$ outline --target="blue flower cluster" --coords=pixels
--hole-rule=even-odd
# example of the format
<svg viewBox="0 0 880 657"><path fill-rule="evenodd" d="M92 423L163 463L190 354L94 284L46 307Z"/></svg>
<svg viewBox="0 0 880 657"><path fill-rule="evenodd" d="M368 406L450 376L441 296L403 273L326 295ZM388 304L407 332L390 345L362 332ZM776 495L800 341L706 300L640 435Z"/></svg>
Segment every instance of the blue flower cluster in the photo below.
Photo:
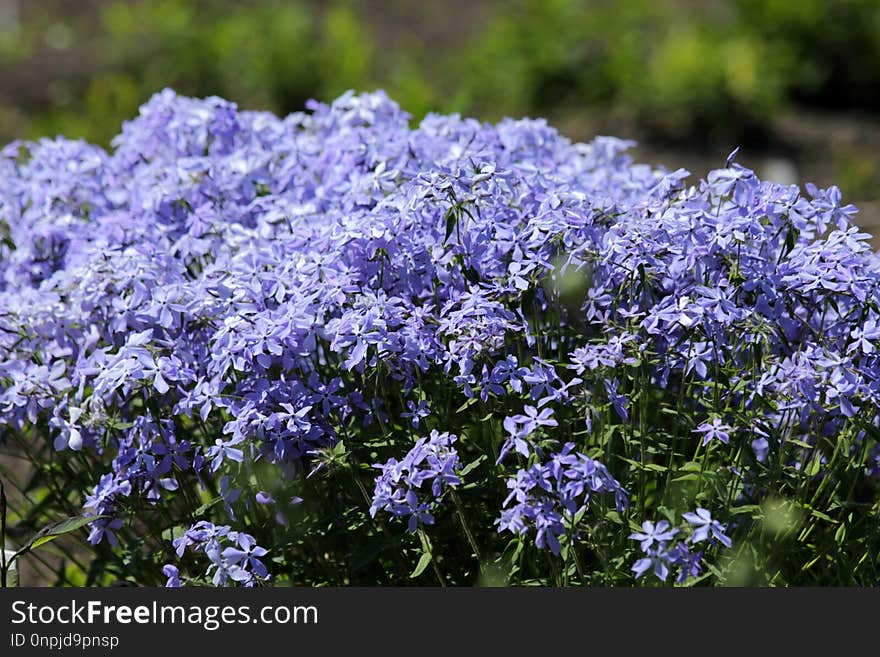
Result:
<svg viewBox="0 0 880 657"><path fill-rule="evenodd" d="M690 547L705 542L710 546L721 545L728 548L732 546L732 540L725 534L726 528L718 521L713 519L709 511L699 507L693 512L684 513L682 517L688 524L691 530L688 540L679 542L670 547L668 543L679 534L679 528L673 528L666 519L658 522L646 521L642 523L641 531L630 534L629 538L638 541L642 552L646 555L635 562L631 569L638 579L650 570L662 581L666 581L670 573L670 568L680 568L676 581L680 583L684 582L689 578L696 578L701 574L703 566L703 551L691 551Z"/></svg>
<svg viewBox="0 0 880 657"><path fill-rule="evenodd" d="M313 469L316 455L344 440L348 447L378 461L365 437L381 435L388 460L376 482L371 509L407 518L410 531L430 522L447 487L457 486L465 446L497 457L486 487L510 477L509 459L521 460L509 482L497 529L519 535L535 530L537 545L559 551L559 539L595 494L611 494L622 509L634 477L623 460L596 457L616 436L649 440L653 394L681 401L663 416L663 430L715 453L737 453L743 441L756 467L772 457L788 465L793 444L810 460L819 438L852 428L858 442L877 426L880 399L880 266L836 190L761 182L753 172L732 161L689 187L686 173L635 164L624 152L632 145L606 136L585 145L571 142L541 120L501 120L496 126L456 116L429 115L418 125L382 92L347 95L285 117L239 110L227 100L185 98L165 89L142 107L108 150L65 138L13 143L0 151L0 429L27 435L34 429L60 452L92 458L94 472L84 506L96 516L90 539L114 543L126 520L169 499L230 519L251 496L241 494L256 463L289 483ZM224 525L195 524L182 544L202 546L216 583L253 581L266 575L255 540ZM192 489L222 497L222 506L193 499ZM670 560L651 544L647 559Z"/></svg>
<svg viewBox="0 0 880 657"><path fill-rule="evenodd" d="M596 493L612 493L618 512L628 506L628 496L626 491L603 464L575 451L574 443L566 443L560 452L552 455L546 463L538 463L526 469L521 469L506 483L510 492L504 502L504 509L496 521L499 531L508 531L520 535L535 531L535 543L538 548L550 549L555 555L561 552L559 537L567 534L573 541L576 537L576 527L588 509L591 497Z"/></svg>
<svg viewBox="0 0 880 657"><path fill-rule="evenodd" d="M461 480L457 473L461 468L459 457L453 445L457 437L446 432L440 433L435 430L427 437L420 438L400 462L391 457L384 465L377 466L383 472L376 478L375 487L370 513L373 518L380 509L397 517L408 518L408 531L415 532L420 524L431 525L436 521L430 510L439 502L445 488L460 485ZM419 495L419 490L425 482L430 482L430 499Z"/></svg>
<svg viewBox="0 0 880 657"><path fill-rule="evenodd" d="M218 526L206 521L199 521L173 542L177 557L182 558L187 549L204 552L211 564L207 572L215 586L226 586L230 581L251 587L270 578L268 572L260 557L267 555L267 550L257 545L254 537L246 533L234 531L227 525ZM174 564L167 564L162 570L169 578L167 587L181 586L179 569Z"/></svg>

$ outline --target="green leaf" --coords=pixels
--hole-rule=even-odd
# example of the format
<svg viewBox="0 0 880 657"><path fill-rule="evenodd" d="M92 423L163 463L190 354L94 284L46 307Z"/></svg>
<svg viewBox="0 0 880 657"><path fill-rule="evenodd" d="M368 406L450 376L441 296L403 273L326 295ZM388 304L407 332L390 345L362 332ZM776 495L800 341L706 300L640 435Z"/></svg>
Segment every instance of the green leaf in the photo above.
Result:
<svg viewBox="0 0 880 657"><path fill-rule="evenodd" d="M200 506L194 511L194 516L201 516L205 514L205 512L220 502L223 498L219 496L204 503Z"/></svg>
<svg viewBox="0 0 880 657"><path fill-rule="evenodd" d="M824 555L821 553L804 565L801 570L804 572L808 570L819 561L821 560Z"/></svg>
<svg viewBox="0 0 880 657"><path fill-rule="evenodd" d="M462 269L462 273L466 280L471 283L477 285L480 281L480 277L478 272L474 267L470 266Z"/></svg>
<svg viewBox="0 0 880 657"><path fill-rule="evenodd" d="M732 515L751 514L763 514L763 508L758 505L742 505L731 509L730 512Z"/></svg>
<svg viewBox="0 0 880 657"><path fill-rule="evenodd" d="M712 563L707 564L708 571L718 579L722 579L724 576L722 572Z"/></svg>
<svg viewBox="0 0 880 657"><path fill-rule="evenodd" d="M420 529L418 533L423 552L424 552L430 556L432 552L433 547L430 539L424 531Z"/></svg>
<svg viewBox="0 0 880 657"><path fill-rule="evenodd" d="M478 467L481 462L487 458L485 454L483 454L473 461L466 466L458 473L460 477L464 477Z"/></svg>
<svg viewBox="0 0 880 657"><path fill-rule="evenodd" d="M416 567L411 574L409 578L415 578L420 576L424 571L427 567L431 560L431 553L423 553Z"/></svg>
<svg viewBox="0 0 880 657"><path fill-rule="evenodd" d="M695 578L688 578L683 586L687 587L692 587L704 581L713 576L717 577L717 575L710 570L709 572L706 572ZM716 568L716 572L718 572Z"/></svg>
<svg viewBox="0 0 880 657"><path fill-rule="evenodd" d="M797 242L799 231L792 226L790 226L787 232L785 242L785 251L783 257L793 250Z"/></svg>
<svg viewBox="0 0 880 657"><path fill-rule="evenodd" d="M24 554L56 539L62 536L73 532L105 516L76 516L64 520L44 528L32 536L12 557L14 559Z"/></svg>
<svg viewBox="0 0 880 657"><path fill-rule="evenodd" d="M181 536L186 532L187 527L182 525L175 525L177 526L169 527L162 531L161 535L164 540L170 543Z"/></svg>
<svg viewBox="0 0 880 657"><path fill-rule="evenodd" d="M461 413L469 407L477 402L478 398L476 397L472 397L465 402L456 410L456 414Z"/></svg>
<svg viewBox="0 0 880 657"><path fill-rule="evenodd" d="M818 474L821 468L821 452L817 451L814 457L808 465L805 471L806 475L810 477L814 477L817 473Z"/></svg>
<svg viewBox="0 0 880 657"><path fill-rule="evenodd" d="M822 512L812 508L807 505L803 505L810 510L812 516L833 524L839 524L839 522L833 518Z"/></svg>
<svg viewBox="0 0 880 657"><path fill-rule="evenodd" d="M454 206L446 212L446 232L444 241L448 241L451 236L453 232L458 218L457 213Z"/></svg>
<svg viewBox="0 0 880 657"><path fill-rule="evenodd" d="M645 470L657 472L666 472L667 467L659 464L651 463L642 464L642 462L624 457L621 457L621 459L637 470Z"/></svg>

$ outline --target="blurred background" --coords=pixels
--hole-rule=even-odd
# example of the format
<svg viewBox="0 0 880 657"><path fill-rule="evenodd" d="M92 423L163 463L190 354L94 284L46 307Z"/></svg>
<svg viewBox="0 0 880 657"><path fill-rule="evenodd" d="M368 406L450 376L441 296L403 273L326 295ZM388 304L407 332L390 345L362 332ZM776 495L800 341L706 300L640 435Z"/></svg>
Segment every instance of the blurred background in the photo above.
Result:
<svg viewBox="0 0 880 657"><path fill-rule="evenodd" d="M491 121L506 116L545 116L571 139L584 140L603 133L638 140L637 158L650 163L688 167L697 177L720 165L733 146L742 146L740 161L771 180L840 185L847 200L860 206L859 220L868 231L880 230L880 0L446 0L438 3L395 0L0 0L0 142L60 134L106 145L151 94L167 85L186 95L221 95L248 109L267 109L282 114L301 109L308 98L330 101L346 89L384 89L418 120L428 111L458 112Z"/></svg>

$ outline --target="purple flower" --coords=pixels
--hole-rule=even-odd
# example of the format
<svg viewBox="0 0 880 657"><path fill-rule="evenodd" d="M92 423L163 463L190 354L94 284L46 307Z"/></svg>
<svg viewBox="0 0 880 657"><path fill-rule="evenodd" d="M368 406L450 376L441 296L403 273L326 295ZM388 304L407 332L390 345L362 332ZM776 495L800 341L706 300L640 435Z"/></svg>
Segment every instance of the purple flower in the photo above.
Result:
<svg viewBox="0 0 880 657"><path fill-rule="evenodd" d="M262 505L267 505L274 504L275 500L273 498L268 492L264 491L258 491L255 496L255 500Z"/></svg>
<svg viewBox="0 0 880 657"><path fill-rule="evenodd" d="M557 421L551 417L554 412L552 408L547 407L539 411L536 407L526 405L524 409L524 414L506 417L503 422L504 429L508 432L509 436L503 445L496 463L500 464L511 449L528 458L531 453L531 446L525 439L542 426L553 427L558 426Z"/></svg>
<svg viewBox="0 0 880 657"><path fill-rule="evenodd" d="M850 335L853 341L848 348L848 352L858 350L865 354L873 354L876 350L876 344L880 339L880 326L876 319L869 319L864 325L855 327L851 330Z"/></svg>
<svg viewBox="0 0 880 657"><path fill-rule="evenodd" d="M639 541L641 550L646 553L653 549L661 548L678 533L678 529L671 528L668 521L662 520L655 524L651 521L645 520L641 526L643 531L630 534L628 538Z"/></svg>
<svg viewBox="0 0 880 657"><path fill-rule="evenodd" d="M646 521L642 523L642 531L631 534L628 538L639 541L641 550L646 556L639 558L631 568L637 580L651 570L657 578L665 582L673 568L679 568L679 573L676 579L676 583L683 583L690 577L698 577L702 570L702 552L691 552L686 542L680 541L671 547L667 545L680 531L676 528L672 528L667 520L662 520L657 523Z"/></svg>
<svg viewBox="0 0 880 657"><path fill-rule="evenodd" d="M167 577L166 587L180 587L181 585L179 574L179 569L175 566L171 564L166 564L162 569L163 574Z"/></svg>
<svg viewBox="0 0 880 657"><path fill-rule="evenodd" d="M605 379L604 384L610 401L618 416L625 422L629 420L628 404L628 400L625 395L618 394L619 381L616 377L612 380Z"/></svg>
<svg viewBox="0 0 880 657"><path fill-rule="evenodd" d="M710 422L705 422L692 431L695 433L700 433L704 436L702 443L705 447L711 440L717 440L728 445L730 438L730 433L732 429L729 425L725 424L719 418L715 418Z"/></svg>
<svg viewBox="0 0 880 657"><path fill-rule="evenodd" d="M691 552L689 546L683 541L678 543L671 549L667 555L671 564L680 567L679 574L676 579L677 584L686 582L688 578L698 578L702 572L702 560L703 554L701 551Z"/></svg>
<svg viewBox="0 0 880 657"><path fill-rule="evenodd" d="M417 404L410 399L407 403L408 411L401 413L401 417L409 418L413 427L417 429L423 419L430 416L430 409L427 400L422 400Z"/></svg>
<svg viewBox="0 0 880 657"><path fill-rule="evenodd" d="M567 535L571 541L577 538L577 528L572 526L574 518L583 516L594 494L613 494L619 512L628 505L628 494L602 463L574 451L574 444L568 442L560 452L552 455L546 463L534 465L527 469L520 469L514 477L508 479L507 486L510 492L506 499L500 516L495 522L499 532L508 531L520 535L535 531L535 546L542 549L550 549L554 555L561 552L560 536Z"/></svg>
<svg viewBox="0 0 880 657"><path fill-rule="evenodd" d="M231 446L234 444L221 439L217 439L214 446L209 447L204 456L211 461L210 469L212 473L216 472L220 467L225 459L241 463L245 455L242 450Z"/></svg>
<svg viewBox="0 0 880 657"><path fill-rule="evenodd" d="M408 519L408 531L415 532L420 524L429 525L434 523L433 511L438 508L444 489L462 484L458 472L462 467L453 444L458 437L433 430L430 435L419 439L413 447L400 462L391 457L384 465L376 465L382 472L376 479L370 515L374 517L378 511L383 510L395 516ZM423 484L430 481L430 496L426 496L421 490Z"/></svg>
<svg viewBox="0 0 880 657"><path fill-rule="evenodd" d="M182 557L185 551L190 548L205 555L209 564L205 576L210 577L214 585L224 586L232 582L251 587L269 578L269 573L260 558L268 554L267 550L257 545L255 539L249 534L234 531L228 526L218 526L206 521L199 521L188 529L183 535L173 541L178 557ZM170 577L177 576L176 566L165 566L163 572Z"/></svg>
<svg viewBox="0 0 880 657"><path fill-rule="evenodd" d="M867 476L874 479L880 479L880 444L874 446L869 454L866 472Z"/></svg>
<svg viewBox="0 0 880 657"><path fill-rule="evenodd" d="M732 544L731 539L724 534L725 530L724 526L720 522L713 520L709 511L698 507L694 512L690 512L683 514L683 518L695 528L691 536L691 540L694 544L704 541L716 541L729 548Z"/></svg>
<svg viewBox="0 0 880 657"><path fill-rule="evenodd" d="M656 550L647 552L648 556L638 559L633 565L631 569L635 574L636 579L641 578L647 571L652 570L657 578L663 581L667 580L669 573L669 566L672 561L669 554Z"/></svg>
<svg viewBox="0 0 880 657"><path fill-rule="evenodd" d="M222 552L222 556L230 566L236 567L231 576L233 580L241 582L250 581L254 575L262 579L266 579L268 575L265 565L258 559L268 553L266 549L256 545L255 539L248 534L238 533L237 546L226 547Z"/></svg>
<svg viewBox="0 0 880 657"><path fill-rule="evenodd" d="M769 449L769 443L767 439L759 436L751 442L751 446L755 454L756 459L760 462L764 462L766 460Z"/></svg>

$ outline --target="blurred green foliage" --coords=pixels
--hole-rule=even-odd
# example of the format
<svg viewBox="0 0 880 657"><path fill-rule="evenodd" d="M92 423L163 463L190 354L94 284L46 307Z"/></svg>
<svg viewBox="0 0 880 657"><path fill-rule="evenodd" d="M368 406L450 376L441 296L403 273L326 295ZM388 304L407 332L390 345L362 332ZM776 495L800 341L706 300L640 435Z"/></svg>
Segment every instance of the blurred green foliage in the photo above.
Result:
<svg viewBox="0 0 880 657"><path fill-rule="evenodd" d="M442 17L448 40L428 48L418 39L418 25L394 24L373 3L282 1L209 2L205 0L109 0L95 3L98 20L73 22L74 36L64 34L66 16L44 16L26 23L13 34L0 32L0 72L27 65L48 46L90 54L79 74L52 82L55 96L22 108L13 91L0 100L0 137L62 133L105 143L152 93L168 85L187 95L222 95L248 107L284 113L300 109L308 98L331 99L345 90L383 87L417 118L429 110L467 112L490 120L505 115L549 115L596 107L658 136L731 140L756 135L776 113L794 103L849 109L880 109L880 4L875 0L559 0L473 1L482 13L452 6ZM480 22L463 37L463 24ZM432 11L424 21L440 21Z"/></svg>
<svg viewBox="0 0 880 657"><path fill-rule="evenodd" d="M793 98L830 107L855 107L880 109L880 2L872 0L736 0L737 27L785 58L778 64L769 61L783 71L786 81L785 91Z"/></svg>
<svg viewBox="0 0 880 657"><path fill-rule="evenodd" d="M309 97L333 97L350 87L371 86L369 67L373 47L354 12L348 6L336 5L319 14L298 3L276 1L233 5L189 0L146 0L139 2L110 2L100 13L101 30L94 44L97 71L77 90L74 101L51 109L33 118L30 132L37 134L56 133L78 136L105 143L119 131L119 122L136 114L138 106L156 91L168 86L187 95L218 95L239 101L243 106L284 112L300 109Z"/></svg>
<svg viewBox="0 0 880 657"><path fill-rule="evenodd" d="M736 0L732 2L651 0L521 0L507 4L489 25L484 38L473 44L468 53L472 75L464 83L471 91L470 99L482 110L549 112L561 106L590 104L609 107L658 134L740 138L760 128L775 113L791 102L864 109L880 107L880 3L872 0Z"/></svg>

